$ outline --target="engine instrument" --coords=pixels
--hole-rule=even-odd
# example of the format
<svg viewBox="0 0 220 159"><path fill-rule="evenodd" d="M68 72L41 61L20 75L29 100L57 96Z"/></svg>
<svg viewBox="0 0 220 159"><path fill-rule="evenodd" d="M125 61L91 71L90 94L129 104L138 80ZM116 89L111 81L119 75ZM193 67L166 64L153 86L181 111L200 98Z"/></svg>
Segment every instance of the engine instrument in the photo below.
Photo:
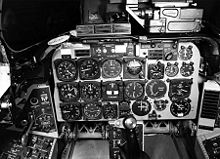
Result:
<svg viewBox="0 0 220 159"><path fill-rule="evenodd" d="M190 102L190 100L185 100L186 99L182 100L178 100L173 102L170 107L170 110L173 115L177 117L183 117L187 115L190 111L191 107Z"/></svg>
<svg viewBox="0 0 220 159"><path fill-rule="evenodd" d="M168 62L166 67L165 70L165 74L169 77L173 77L177 75L179 71L178 64L176 61L174 64L173 64L169 62Z"/></svg>
<svg viewBox="0 0 220 159"><path fill-rule="evenodd" d="M181 75L185 77L188 77L193 74L194 70L193 64L195 63L191 62L189 63L183 62L181 67L180 70Z"/></svg>

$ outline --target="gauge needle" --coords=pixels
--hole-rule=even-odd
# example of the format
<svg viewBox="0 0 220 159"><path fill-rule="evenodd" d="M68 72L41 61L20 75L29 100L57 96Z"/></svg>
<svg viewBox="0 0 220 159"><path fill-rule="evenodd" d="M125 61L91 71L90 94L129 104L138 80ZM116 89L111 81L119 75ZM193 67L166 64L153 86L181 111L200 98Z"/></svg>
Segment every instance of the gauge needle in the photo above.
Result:
<svg viewBox="0 0 220 159"><path fill-rule="evenodd" d="M72 74L69 70L66 70L67 73Z"/></svg>
<svg viewBox="0 0 220 159"><path fill-rule="evenodd" d="M92 90L91 83L89 86L89 90L91 91Z"/></svg>
<svg viewBox="0 0 220 159"><path fill-rule="evenodd" d="M85 71L92 70L89 68L85 69L80 70L84 72Z"/></svg>

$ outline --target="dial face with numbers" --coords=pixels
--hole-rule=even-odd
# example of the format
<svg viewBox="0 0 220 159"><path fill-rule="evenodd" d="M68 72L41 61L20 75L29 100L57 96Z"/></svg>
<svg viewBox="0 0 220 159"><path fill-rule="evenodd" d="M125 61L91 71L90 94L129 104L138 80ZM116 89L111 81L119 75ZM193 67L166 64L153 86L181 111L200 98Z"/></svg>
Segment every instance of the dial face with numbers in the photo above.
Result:
<svg viewBox="0 0 220 159"><path fill-rule="evenodd" d="M193 46L189 45L190 46L185 47L187 46L182 46L180 47L179 56L181 60L187 60L191 59L193 55L193 51L192 50Z"/></svg>
<svg viewBox="0 0 220 159"><path fill-rule="evenodd" d="M187 63L183 62L183 63L180 69L180 72L182 76L187 77L193 74L194 71L193 62Z"/></svg>
<svg viewBox="0 0 220 159"><path fill-rule="evenodd" d="M192 79L173 79L172 81L171 79L170 86L168 94L171 99L172 100L180 98L185 98L190 97L188 96L192 93L191 92Z"/></svg>
<svg viewBox="0 0 220 159"><path fill-rule="evenodd" d="M179 71L178 64L179 63L176 63L172 64L168 62L166 67L165 70L165 74L170 77L173 77L177 75Z"/></svg>
<svg viewBox="0 0 220 159"><path fill-rule="evenodd" d="M96 79L100 77L100 69L98 61L94 59L88 58L90 59L86 59L81 62L83 63L80 63L79 70L79 74L81 79L84 80Z"/></svg>
<svg viewBox="0 0 220 159"><path fill-rule="evenodd" d="M191 109L191 106L189 102L184 100L179 100L174 102L173 102L170 107L170 110L172 114L173 115L177 117L183 117L187 115L187 113L188 115Z"/></svg>
<svg viewBox="0 0 220 159"><path fill-rule="evenodd" d="M62 117L63 119L68 121L77 120L81 119L81 114L80 105L79 107L78 103L72 103L70 104L64 104L59 107L61 107Z"/></svg>
<svg viewBox="0 0 220 159"><path fill-rule="evenodd" d="M144 93L144 88L142 84L136 81L131 81L133 82L128 83L125 88L125 93L128 98L132 99L136 99L142 97Z"/></svg>
<svg viewBox="0 0 220 159"><path fill-rule="evenodd" d="M84 106L83 111L85 118L90 119L99 119L101 115L102 111L100 104L99 106L98 103L88 103Z"/></svg>
<svg viewBox="0 0 220 159"><path fill-rule="evenodd" d="M113 78L119 76L122 70L122 68L121 64L118 60L114 59L110 59L105 61L104 62L102 66L102 69L103 77L109 78Z"/></svg>
<svg viewBox="0 0 220 159"><path fill-rule="evenodd" d="M62 81L70 81L74 80L77 76L77 70L76 66L74 62L70 60L63 60L57 64L56 69L57 74L57 78Z"/></svg>
<svg viewBox="0 0 220 159"><path fill-rule="evenodd" d="M81 88L81 95L82 99L87 100L94 100L99 98L101 93L101 89L100 86L94 83L85 83Z"/></svg>
<svg viewBox="0 0 220 159"><path fill-rule="evenodd" d="M71 101L76 100L77 97L78 99L79 93L78 88L74 85L70 83L63 83L65 84L61 84L59 87L59 91L60 99L63 101Z"/></svg>

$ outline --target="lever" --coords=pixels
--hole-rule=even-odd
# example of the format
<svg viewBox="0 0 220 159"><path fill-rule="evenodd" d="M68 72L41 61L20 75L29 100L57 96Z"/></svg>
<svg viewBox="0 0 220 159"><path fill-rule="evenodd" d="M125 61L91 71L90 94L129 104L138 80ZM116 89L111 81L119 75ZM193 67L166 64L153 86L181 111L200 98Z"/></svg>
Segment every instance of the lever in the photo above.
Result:
<svg viewBox="0 0 220 159"><path fill-rule="evenodd" d="M34 122L33 115L30 115L30 121L31 121L26 131L22 136L21 138L21 142L22 146L25 146L23 147L27 146L28 140L28 136L30 131L32 127Z"/></svg>
<svg viewBox="0 0 220 159"><path fill-rule="evenodd" d="M126 144L121 147L122 154L122 158L125 159L150 159L150 158L144 151L143 152L139 146L139 144L137 138L136 130L135 129L137 125L137 121L133 116L129 116L123 119L123 123L125 130L126 142L127 140Z"/></svg>

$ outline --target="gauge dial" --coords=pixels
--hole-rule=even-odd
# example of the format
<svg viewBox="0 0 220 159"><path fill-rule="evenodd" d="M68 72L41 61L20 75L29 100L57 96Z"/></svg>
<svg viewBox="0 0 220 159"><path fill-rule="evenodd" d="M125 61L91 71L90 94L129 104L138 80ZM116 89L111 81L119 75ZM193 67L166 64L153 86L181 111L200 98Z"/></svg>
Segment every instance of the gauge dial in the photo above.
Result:
<svg viewBox="0 0 220 159"><path fill-rule="evenodd" d="M106 103L108 104L104 104L103 107L103 115L105 119L112 119L117 118L117 104Z"/></svg>
<svg viewBox="0 0 220 159"><path fill-rule="evenodd" d="M179 71L178 64L176 61L174 64L172 64L169 62L168 62L166 67L165 70L165 74L170 77L173 77L177 75Z"/></svg>
<svg viewBox="0 0 220 159"><path fill-rule="evenodd" d="M104 62L102 65L102 69L103 77L110 78L114 78L119 76L122 70L122 67L120 61L114 59L110 59L105 61Z"/></svg>
<svg viewBox="0 0 220 159"><path fill-rule="evenodd" d="M155 100L154 102L154 106L157 111L164 111L162 110L166 109L168 102L168 100Z"/></svg>
<svg viewBox="0 0 220 159"><path fill-rule="evenodd" d="M78 88L76 83L72 84L74 83L61 83L63 84L58 84L59 93L60 97L60 100L68 102L66 101L74 101L78 99L79 95L79 93Z"/></svg>
<svg viewBox="0 0 220 159"><path fill-rule="evenodd" d="M133 59L129 61L126 63L126 69L129 74L133 76L135 76L141 73L144 68L142 67L144 67L141 61L137 59Z"/></svg>
<svg viewBox="0 0 220 159"><path fill-rule="evenodd" d="M71 103L69 104L64 104L60 106L61 108L62 118L67 121L77 120L81 119L81 111L80 107L78 103Z"/></svg>
<svg viewBox="0 0 220 159"><path fill-rule="evenodd" d="M125 94L128 98L133 99L137 99L143 96L144 92L144 88L142 84L136 81L131 81L133 82L128 83L125 88Z"/></svg>
<svg viewBox="0 0 220 159"><path fill-rule="evenodd" d="M171 100L177 100L175 99L185 98L189 97L189 96L191 93L191 86L193 82L192 83L192 79L172 79L174 80L170 80L170 86L168 94Z"/></svg>
<svg viewBox="0 0 220 159"><path fill-rule="evenodd" d="M180 47L179 56L181 60L188 60L192 58L193 54L192 48L193 48L190 44L188 47L182 46Z"/></svg>
<svg viewBox="0 0 220 159"><path fill-rule="evenodd" d="M83 108L83 113L85 118L88 119L100 119L101 117L102 110L101 106L97 103L96 103L92 102L94 103L89 103L85 104L85 106Z"/></svg>
<svg viewBox="0 0 220 159"><path fill-rule="evenodd" d="M149 79L162 79L164 76L164 64L163 64L160 62L156 63L158 64L149 64L148 67L148 75Z"/></svg>
<svg viewBox="0 0 220 159"><path fill-rule="evenodd" d="M100 69L98 61L94 59L88 58L90 59L84 59L80 64L79 71L80 79L84 80L97 79L100 77Z"/></svg>
<svg viewBox="0 0 220 159"><path fill-rule="evenodd" d="M62 81L71 81L76 79L77 77L77 70L75 62L71 60L66 59L64 60L56 60L55 62L56 70L57 78Z"/></svg>
<svg viewBox="0 0 220 159"><path fill-rule="evenodd" d="M140 101L135 101L132 106L132 109L133 113L139 116L144 116L148 114L150 112L151 108L151 104L147 101L142 101L142 100Z"/></svg>
<svg viewBox="0 0 220 159"><path fill-rule="evenodd" d="M173 115L177 117L183 117L189 114L190 110L191 110L191 106L189 102L185 100L180 100L173 102L170 107L170 110L172 114Z"/></svg>
<svg viewBox="0 0 220 159"><path fill-rule="evenodd" d="M180 67L180 72L182 76L187 77L193 74L194 70L193 64L195 64L193 62L187 63L183 62L181 68Z"/></svg>
<svg viewBox="0 0 220 159"><path fill-rule="evenodd" d="M81 98L84 100L96 100L100 98L101 94L101 90L100 85L99 83L94 83L95 82L91 83L83 83L81 87Z"/></svg>
<svg viewBox="0 0 220 159"><path fill-rule="evenodd" d="M148 97L153 98L160 98L164 96L166 94L167 88L166 84L161 80L154 79L156 80L152 80L147 84L146 88L146 92L148 96Z"/></svg>

